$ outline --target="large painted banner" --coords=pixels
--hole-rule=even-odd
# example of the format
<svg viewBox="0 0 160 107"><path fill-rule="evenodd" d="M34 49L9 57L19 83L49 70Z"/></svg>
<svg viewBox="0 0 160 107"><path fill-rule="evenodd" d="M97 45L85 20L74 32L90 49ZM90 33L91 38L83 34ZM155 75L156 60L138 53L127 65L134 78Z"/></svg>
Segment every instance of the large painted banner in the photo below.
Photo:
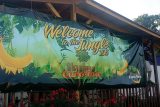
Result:
<svg viewBox="0 0 160 107"><path fill-rule="evenodd" d="M126 84L138 84L144 82L144 67L143 50L141 40L131 35L126 35L110 31L107 29L98 28L89 26L82 24L70 21L63 21L59 19L54 19L50 22L44 21L32 17L26 17L22 15L13 15L5 13L0 13L0 76L0 83L7 83L5 82L14 83L41 83L64 84L76 84L77 80L84 84L94 83L97 84L109 85Z"/></svg>

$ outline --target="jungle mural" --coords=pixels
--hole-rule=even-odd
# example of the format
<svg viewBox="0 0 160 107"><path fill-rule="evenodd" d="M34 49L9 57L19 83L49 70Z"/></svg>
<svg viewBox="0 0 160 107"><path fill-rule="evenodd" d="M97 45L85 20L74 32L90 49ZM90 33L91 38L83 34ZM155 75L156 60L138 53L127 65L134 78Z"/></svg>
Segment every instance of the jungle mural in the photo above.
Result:
<svg viewBox="0 0 160 107"><path fill-rule="evenodd" d="M24 80L28 82L32 82L33 81L24 78L28 78L39 81L38 78L46 74L51 81L55 79L70 79L74 82L74 79L81 79L85 83L91 83L98 82L100 79L102 84L125 84L140 83L142 79L144 70L143 67L143 49L141 45L141 41L136 38L128 37L122 34L118 34L105 29L96 28L78 23L70 21L64 21L57 19L55 19L51 22L44 21L33 18L3 13L0 13L0 67L4 77L9 79L5 79L0 80L0 82L4 82L11 81L8 77L8 75L12 75L12 80L14 77L14 81L22 76ZM126 82L125 80L129 80L131 82ZM46 79L45 83L48 83Z"/></svg>

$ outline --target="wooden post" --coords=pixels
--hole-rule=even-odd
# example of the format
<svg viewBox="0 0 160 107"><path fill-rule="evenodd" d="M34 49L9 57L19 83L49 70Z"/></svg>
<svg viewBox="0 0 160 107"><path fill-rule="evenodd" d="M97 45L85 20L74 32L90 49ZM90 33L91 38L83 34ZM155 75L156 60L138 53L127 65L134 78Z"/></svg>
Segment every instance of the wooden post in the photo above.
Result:
<svg viewBox="0 0 160 107"><path fill-rule="evenodd" d="M157 97L158 103L159 105L159 81L158 76L157 63L156 57L155 48L154 44L152 42L152 50L153 60L154 74L155 78L156 90Z"/></svg>
<svg viewBox="0 0 160 107"><path fill-rule="evenodd" d="M77 20L76 5L75 0L72 0L73 2L71 10L71 20L76 22Z"/></svg>
<svg viewBox="0 0 160 107"><path fill-rule="evenodd" d="M23 107L23 92L21 92L20 96L21 94L20 99L20 107Z"/></svg>
<svg viewBox="0 0 160 107"><path fill-rule="evenodd" d="M159 93L159 81L158 76L157 63L156 57L155 48L153 44L152 43L152 48L153 60L154 74L155 78L155 82L157 86L158 91Z"/></svg>
<svg viewBox="0 0 160 107"><path fill-rule="evenodd" d="M6 101L7 97L5 92L4 94L4 98L3 107L6 107Z"/></svg>
<svg viewBox="0 0 160 107"><path fill-rule="evenodd" d="M28 107L30 107L31 99L31 92L28 92Z"/></svg>
<svg viewBox="0 0 160 107"><path fill-rule="evenodd" d="M12 96L12 104L15 105L15 93L13 91Z"/></svg>

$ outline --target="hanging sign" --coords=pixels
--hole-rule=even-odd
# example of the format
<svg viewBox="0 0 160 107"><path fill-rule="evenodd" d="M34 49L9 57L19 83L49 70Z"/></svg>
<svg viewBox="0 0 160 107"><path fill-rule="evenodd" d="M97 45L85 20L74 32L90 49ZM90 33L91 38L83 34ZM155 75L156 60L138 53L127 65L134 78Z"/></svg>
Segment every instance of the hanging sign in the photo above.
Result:
<svg viewBox="0 0 160 107"><path fill-rule="evenodd" d="M112 32L106 29L100 29L96 28L70 21L64 21L53 19L52 22L43 21L32 18L2 13L0 13L0 69L1 67L0 76L0 82L3 83L7 82L16 83L36 83L34 82L43 83L70 83L66 80L72 80L72 84L75 80L80 79L84 83L91 83L111 85L122 84L140 84L143 80L144 70L143 49L141 45L141 40L136 39L129 35L124 35Z"/></svg>

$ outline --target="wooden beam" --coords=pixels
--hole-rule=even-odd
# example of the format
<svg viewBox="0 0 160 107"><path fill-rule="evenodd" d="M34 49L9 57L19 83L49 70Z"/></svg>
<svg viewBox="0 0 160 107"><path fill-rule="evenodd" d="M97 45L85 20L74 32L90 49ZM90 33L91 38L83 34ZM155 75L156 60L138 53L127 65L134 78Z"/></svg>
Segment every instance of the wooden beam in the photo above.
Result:
<svg viewBox="0 0 160 107"><path fill-rule="evenodd" d="M86 21L86 24L91 24L92 20L90 19Z"/></svg>
<svg viewBox="0 0 160 107"><path fill-rule="evenodd" d="M51 10L52 14L57 17L62 18L61 16L51 3L46 3L47 7Z"/></svg>
<svg viewBox="0 0 160 107"><path fill-rule="evenodd" d="M42 3L48 3L61 4L73 4L73 0L13 0L16 2L25 2L23 1L32 2L36 2L39 3L37 2ZM76 4L80 3L85 2L85 0L74 0Z"/></svg>
<svg viewBox="0 0 160 107"><path fill-rule="evenodd" d="M105 27L115 30L121 32L125 33L129 33L129 32L116 26L116 25L111 24L113 23L107 22L107 21L100 18L95 15L92 14L87 12L88 11L83 11L85 10L78 8L80 7L76 7L76 13L89 19L91 19L91 20L96 22L104 26Z"/></svg>
<svg viewBox="0 0 160 107"><path fill-rule="evenodd" d="M152 44L152 48L151 46L152 50L153 63L154 73L155 79L156 91L158 102L159 104L159 92L160 94L159 90L160 92L159 87L159 83L158 72L157 65L158 67L157 63L156 54L155 50L156 52L153 41Z"/></svg>
<svg viewBox="0 0 160 107"><path fill-rule="evenodd" d="M76 23L77 19L76 6L75 0L72 0L73 2L71 9L71 20L75 21Z"/></svg>
<svg viewBox="0 0 160 107"><path fill-rule="evenodd" d="M113 11L99 4L92 0L85 0L85 3L89 5L87 6L91 6L97 9L98 10L110 15L118 19L123 22L127 23L129 25L142 31L150 35L152 35L152 36L157 38L160 39L160 35L155 33L155 32L152 31L144 27L139 25L128 19Z"/></svg>
<svg viewBox="0 0 160 107"><path fill-rule="evenodd" d="M40 2L49 3L62 4L72 4L72 0L23 0L23 1L36 2ZM19 1L21 0L16 0Z"/></svg>

